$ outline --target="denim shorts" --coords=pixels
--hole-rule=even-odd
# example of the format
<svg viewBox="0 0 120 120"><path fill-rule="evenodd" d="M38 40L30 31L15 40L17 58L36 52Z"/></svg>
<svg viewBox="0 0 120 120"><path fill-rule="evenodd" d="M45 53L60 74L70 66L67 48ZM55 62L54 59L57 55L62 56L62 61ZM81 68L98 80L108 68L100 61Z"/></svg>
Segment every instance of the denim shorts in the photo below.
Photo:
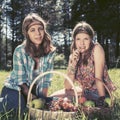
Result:
<svg viewBox="0 0 120 120"><path fill-rule="evenodd" d="M97 89L92 90L86 89L84 92L84 96L89 100L93 100L94 101L98 100L99 96Z"/></svg>

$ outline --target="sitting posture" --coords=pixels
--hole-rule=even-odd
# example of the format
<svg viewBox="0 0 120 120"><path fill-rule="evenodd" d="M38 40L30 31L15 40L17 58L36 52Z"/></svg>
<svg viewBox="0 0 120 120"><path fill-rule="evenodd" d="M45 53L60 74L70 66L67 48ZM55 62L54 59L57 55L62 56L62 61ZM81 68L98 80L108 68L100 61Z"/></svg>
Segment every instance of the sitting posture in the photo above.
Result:
<svg viewBox="0 0 120 120"><path fill-rule="evenodd" d="M22 112L23 112L26 106L26 101L31 83L32 83L36 76L43 73L44 72L49 71L53 69L53 60L55 53L55 47L52 45L50 36L46 30L46 24L45 22L38 14L34 13L29 13L25 18L23 22L22 29L23 34L25 38L25 40L21 45L17 46L14 52L13 59L13 69L10 75L6 80L3 88L1 94L0 108L0 112L2 112L7 111L12 109L14 110L18 110L19 105L20 107ZM35 99L43 96L46 97L48 92L48 88L50 84L51 75L49 74L48 74L36 82L36 83L33 88L32 93L32 99ZM20 97L20 101L22 102L19 102L19 96Z"/></svg>
<svg viewBox="0 0 120 120"><path fill-rule="evenodd" d="M114 91L116 89L109 77L107 70L107 68L105 62L105 56L104 51L102 47L98 42L94 42L94 31L92 27L87 23L83 21L77 24L73 30L72 37L73 37L73 41L71 47L71 54L70 54L68 66L67 71L68 76L74 81L72 82L77 82L83 90L83 94L87 99L96 101L96 106L103 106L104 104L104 100L107 95L106 90L102 82L104 82L110 91ZM68 81L66 80L65 79L65 84L66 94L70 94L71 90L72 92L72 87ZM99 81L100 79L102 81ZM97 78L96 80L94 79ZM98 78L99 80L97 80Z"/></svg>

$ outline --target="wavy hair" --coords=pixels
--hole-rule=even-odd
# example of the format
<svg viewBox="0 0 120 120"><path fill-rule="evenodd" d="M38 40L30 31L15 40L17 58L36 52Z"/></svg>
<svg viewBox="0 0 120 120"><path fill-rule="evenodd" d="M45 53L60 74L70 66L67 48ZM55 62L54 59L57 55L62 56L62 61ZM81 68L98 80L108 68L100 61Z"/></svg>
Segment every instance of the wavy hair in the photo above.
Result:
<svg viewBox="0 0 120 120"><path fill-rule="evenodd" d="M44 20L36 13L29 13L25 18L22 25L22 31L24 36L26 40L24 43L25 43L25 47L26 53L27 53L34 58L35 57L40 57L46 55L52 50L53 46L51 42L51 37L46 30L46 24ZM44 31L44 33L43 42L40 44L38 48L36 48L36 47L29 38L28 34L28 30L30 25L32 22L39 22L41 26L42 24Z"/></svg>
<svg viewBox="0 0 120 120"><path fill-rule="evenodd" d="M76 48L75 39L76 35L80 33L85 33L89 35L91 39L90 46L88 50L86 51L85 52L83 59L81 56L78 62L78 64L84 63L82 64L87 65L88 63L88 59L91 55L92 50L94 46L94 44L92 40L93 40L94 36L95 33L93 29L89 24L84 21L82 21L78 23L74 28L72 33L72 37L73 41L71 45L71 52L76 49L78 48Z"/></svg>

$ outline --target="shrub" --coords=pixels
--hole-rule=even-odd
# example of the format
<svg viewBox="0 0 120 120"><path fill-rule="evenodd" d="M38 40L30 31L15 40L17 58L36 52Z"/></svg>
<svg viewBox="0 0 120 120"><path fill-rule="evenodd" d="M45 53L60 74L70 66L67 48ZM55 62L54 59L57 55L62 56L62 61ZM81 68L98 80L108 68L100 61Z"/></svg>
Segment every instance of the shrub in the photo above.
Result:
<svg viewBox="0 0 120 120"><path fill-rule="evenodd" d="M60 54L56 55L56 56L54 60L54 68L61 69L67 68L66 67L67 63L65 59L65 55L63 54Z"/></svg>

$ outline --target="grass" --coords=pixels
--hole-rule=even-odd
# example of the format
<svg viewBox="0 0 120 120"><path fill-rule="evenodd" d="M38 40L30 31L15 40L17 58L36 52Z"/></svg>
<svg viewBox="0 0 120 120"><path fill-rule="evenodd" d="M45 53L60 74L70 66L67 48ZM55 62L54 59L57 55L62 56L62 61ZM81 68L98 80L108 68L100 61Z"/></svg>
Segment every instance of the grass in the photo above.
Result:
<svg viewBox="0 0 120 120"><path fill-rule="evenodd" d="M87 117L84 113L80 112L77 117L77 120L116 120L120 119L120 86L119 82L120 78L120 69L111 69L107 72L109 72L110 77L114 83L116 85L117 89L114 93L115 101L114 109L112 111L110 116L104 117L96 113L97 114L94 114L90 119L88 115ZM53 80L51 86L49 90L49 94L50 94L62 88L63 88L63 82L64 78L63 77L59 75L54 75L53 73ZM3 86L4 81L9 74L9 72L5 71L0 71L0 92ZM1 114L0 115L0 120L10 120L9 118L11 118L11 120L15 120L16 120L17 116L16 118L17 115L10 116L12 115L8 113L4 114L5 115ZM62 70L64 69L60 70L55 70L63 73L66 73L66 70ZM25 117L24 120L27 120ZM4 116L4 119L3 118L2 116ZM23 120L22 117L21 120Z"/></svg>
<svg viewBox="0 0 120 120"><path fill-rule="evenodd" d="M2 88L3 87L4 81L9 74L9 72L5 71L0 71L0 92Z"/></svg>

